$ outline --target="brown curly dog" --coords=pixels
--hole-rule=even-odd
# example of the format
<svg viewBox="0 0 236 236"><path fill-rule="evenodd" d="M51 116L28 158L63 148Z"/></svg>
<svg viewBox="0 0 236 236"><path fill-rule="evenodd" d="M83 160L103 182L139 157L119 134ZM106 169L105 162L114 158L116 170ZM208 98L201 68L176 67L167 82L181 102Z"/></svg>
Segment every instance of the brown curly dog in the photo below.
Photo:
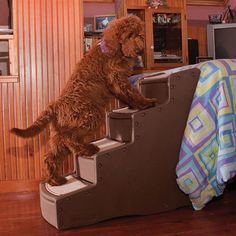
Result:
<svg viewBox="0 0 236 236"><path fill-rule="evenodd" d="M24 129L12 128L11 132L22 137L32 137L38 134L51 122L52 130L50 140L50 149L45 158L45 162L48 174L48 183L52 185L60 185L66 183L66 179L58 174L59 169L65 156L71 153L87 156L91 156L99 151L98 147L92 144L84 142L85 137L96 131L101 123L105 118L105 113L104 109L111 97L115 97L132 108L140 109L144 109L155 105L155 100L145 98L134 88L132 88L127 78L130 76L137 56L144 50L144 32L143 23L137 16L128 16L113 21L105 31L102 40L90 50L80 62L76 66L74 71L60 95L58 99L50 104L30 127Z"/></svg>

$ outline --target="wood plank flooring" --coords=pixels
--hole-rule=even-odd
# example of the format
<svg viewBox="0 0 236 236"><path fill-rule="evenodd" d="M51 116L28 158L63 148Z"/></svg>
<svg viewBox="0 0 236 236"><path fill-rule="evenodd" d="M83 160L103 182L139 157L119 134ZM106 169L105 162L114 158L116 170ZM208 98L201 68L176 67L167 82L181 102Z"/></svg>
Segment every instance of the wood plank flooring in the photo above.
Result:
<svg viewBox="0 0 236 236"><path fill-rule="evenodd" d="M129 236L177 236L224 236L229 236L236 235L236 189L225 191L224 196L212 201L207 207L200 211L195 211L190 207L183 208L170 212L147 216L129 217L124 217L107 221L90 226L69 230L59 231L45 221L41 216L39 201L39 192L5 193L0 194L0 236L49 236L53 235L60 236L70 236L74 235L79 236Z"/></svg>

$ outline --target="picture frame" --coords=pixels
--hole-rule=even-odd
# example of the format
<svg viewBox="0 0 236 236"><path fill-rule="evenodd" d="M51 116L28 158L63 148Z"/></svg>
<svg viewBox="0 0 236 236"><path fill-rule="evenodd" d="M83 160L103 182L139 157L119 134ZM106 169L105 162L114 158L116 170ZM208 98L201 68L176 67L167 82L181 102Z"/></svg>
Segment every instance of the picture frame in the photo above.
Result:
<svg viewBox="0 0 236 236"><path fill-rule="evenodd" d="M94 32L103 32L104 30L109 24L112 20L116 19L116 15L112 14L108 15L95 15L94 18Z"/></svg>

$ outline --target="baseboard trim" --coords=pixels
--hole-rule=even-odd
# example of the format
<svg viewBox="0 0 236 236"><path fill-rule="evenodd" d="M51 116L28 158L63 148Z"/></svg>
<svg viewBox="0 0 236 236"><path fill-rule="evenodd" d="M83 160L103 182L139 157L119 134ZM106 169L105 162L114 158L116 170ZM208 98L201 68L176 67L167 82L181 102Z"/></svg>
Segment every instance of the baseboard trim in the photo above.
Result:
<svg viewBox="0 0 236 236"><path fill-rule="evenodd" d="M27 180L23 181L0 181L0 193L15 192L26 192L35 191L39 191L39 185L40 181L38 180Z"/></svg>

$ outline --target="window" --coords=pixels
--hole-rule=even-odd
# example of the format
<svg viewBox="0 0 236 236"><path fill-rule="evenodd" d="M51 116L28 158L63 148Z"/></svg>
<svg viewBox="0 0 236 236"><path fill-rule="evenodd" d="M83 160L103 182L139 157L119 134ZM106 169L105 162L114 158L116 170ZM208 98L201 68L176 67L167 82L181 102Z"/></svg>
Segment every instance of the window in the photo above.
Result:
<svg viewBox="0 0 236 236"><path fill-rule="evenodd" d="M14 33L15 25L13 20L14 10L14 5L12 5L12 0L2 0L0 3L0 82L17 82L18 78L17 57L17 41L15 31Z"/></svg>

